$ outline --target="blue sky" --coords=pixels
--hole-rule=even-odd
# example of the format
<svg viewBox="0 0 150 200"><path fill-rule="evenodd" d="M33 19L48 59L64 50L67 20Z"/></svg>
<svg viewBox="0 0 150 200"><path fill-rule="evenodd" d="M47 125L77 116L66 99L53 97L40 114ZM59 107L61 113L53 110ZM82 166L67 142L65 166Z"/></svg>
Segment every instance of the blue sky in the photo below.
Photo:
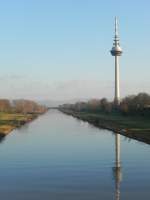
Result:
<svg viewBox="0 0 150 200"><path fill-rule="evenodd" d="M0 89L1 93L0 98L21 98L44 99L55 99L92 98L100 98L104 96L109 98L113 98L114 92L114 61L109 52L112 46L114 31L114 18L116 14L119 19L119 28L121 43L124 52L121 58L120 68L121 84L121 93L122 97L129 94L136 93L141 91L150 92L150 69L149 65L150 39L150 0L139 1L133 0L120 1L110 0L14 0L0 0Z"/></svg>

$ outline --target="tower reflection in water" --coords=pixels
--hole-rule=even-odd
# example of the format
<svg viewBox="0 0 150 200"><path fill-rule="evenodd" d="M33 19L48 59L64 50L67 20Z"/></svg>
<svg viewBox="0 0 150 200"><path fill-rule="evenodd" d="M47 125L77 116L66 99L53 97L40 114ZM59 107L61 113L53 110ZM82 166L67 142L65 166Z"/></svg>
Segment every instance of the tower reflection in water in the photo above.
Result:
<svg viewBox="0 0 150 200"><path fill-rule="evenodd" d="M115 200L120 200L120 186L122 179L121 167L120 152L120 134L116 133L115 138L115 167L113 167L113 172L115 183Z"/></svg>

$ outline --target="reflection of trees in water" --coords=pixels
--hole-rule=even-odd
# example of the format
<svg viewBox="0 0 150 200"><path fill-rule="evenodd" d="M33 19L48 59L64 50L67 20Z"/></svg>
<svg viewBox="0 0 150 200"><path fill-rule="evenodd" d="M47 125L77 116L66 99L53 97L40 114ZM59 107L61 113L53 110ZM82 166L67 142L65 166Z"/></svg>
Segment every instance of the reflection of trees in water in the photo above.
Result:
<svg viewBox="0 0 150 200"><path fill-rule="evenodd" d="M1 144L4 140L6 136L2 134L0 134L0 142Z"/></svg>
<svg viewBox="0 0 150 200"><path fill-rule="evenodd" d="M26 133L29 127L29 123L25 123L24 125L17 128L20 132L21 133Z"/></svg>
<svg viewBox="0 0 150 200"><path fill-rule="evenodd" d="M116 132L115 139L115 167L113 167L113 174L115 182L115 200L120 200L120 185L122 178L121 167L120 152L120 134L117 134Z"/></svg>
<svg viewBox="0 0 150 200"><path fill-rule="evenodd" d="M136 143L137 141L138 145L140 141L141 143L140 144L143 145L145 145L145 143L149 145L150 145L150 139L148 133L150 132L146 133L142 132L144 133L138 133L140 134L136 133L132 133L124 135L124 141L127 141L129 143L134 140Z"/></svg>
<svg viewBox="0 0 150 200"><path fill-rule="evenodd" d="M93 123L89 122L86 120L81 119L76 117L75 119L74 116L72 116L75 120L76 122L83 126L83 125L87 127L88 128L92 129L92 127L95 131L95 129L100 130L104 130L104 129L100 127L95 125L96 124L91 124Z"/></svg>

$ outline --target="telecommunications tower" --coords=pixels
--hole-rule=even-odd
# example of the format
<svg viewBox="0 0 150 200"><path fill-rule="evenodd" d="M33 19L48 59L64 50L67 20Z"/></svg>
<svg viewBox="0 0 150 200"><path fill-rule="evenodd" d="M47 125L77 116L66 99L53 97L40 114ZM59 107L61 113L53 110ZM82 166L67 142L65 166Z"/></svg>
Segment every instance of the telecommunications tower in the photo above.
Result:
<svg viewBox="0 0 150 200"><path fill-rule="evenodd" d="M115 18L115 34L113 46L110 52L111 52L111 55L115 57L115 94L114 101L116 105L119 105L120 101L120 85L119 81L120 83L119 78L119 56L123 55L122 54L122 50L119 43L118 25L118 22L116 16Z"/></svg>

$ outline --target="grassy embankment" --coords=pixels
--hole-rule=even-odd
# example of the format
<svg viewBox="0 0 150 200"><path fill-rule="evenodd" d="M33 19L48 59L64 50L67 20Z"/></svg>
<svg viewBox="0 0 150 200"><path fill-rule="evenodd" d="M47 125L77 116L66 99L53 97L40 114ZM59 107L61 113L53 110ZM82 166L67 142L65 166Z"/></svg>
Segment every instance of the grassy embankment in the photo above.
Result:
<svg viewBox="0 0 150 200"><path fill-rule="evenodd" d="M8 134L9 133L14 129L20 127L20 126L25 124L26 123L31 121L37 117L37 114L28 114L12 113L8 113L0 112L0 137L2 137Z"/></svg>
<svg viewBox="0 0 150 200"><path fill-rule="evenodd" d="M60 109L61 111L65 113L73 116L84 121L86 121L98 127L103 128L117 132L128 137L136 139L144 142L150 144L150 119L145 117L131 116L124 116L118 113L113 113L109 114L103 113L97 113L79 112L75 112L71 110L64 109Z"/></svg>

